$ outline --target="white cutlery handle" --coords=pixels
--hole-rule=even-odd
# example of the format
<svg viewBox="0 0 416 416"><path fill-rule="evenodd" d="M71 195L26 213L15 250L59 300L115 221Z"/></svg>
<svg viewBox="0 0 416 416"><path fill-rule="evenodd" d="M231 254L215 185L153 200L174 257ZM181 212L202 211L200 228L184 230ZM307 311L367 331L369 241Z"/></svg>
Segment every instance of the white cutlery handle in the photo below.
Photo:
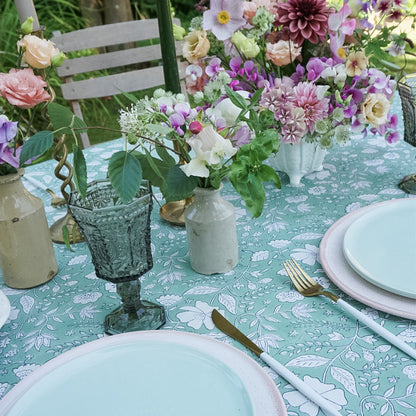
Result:
<svg viewBox="0 0 416 416"><path fill-rule="evenodd" d="M341 416L341 414L335 409L333 405L293 373L280 363L264 351L260 356L261 359L278 374L281 376L300 392L311 401L318 405L327 416Z"/></svg>
<svg viewBox="0 0 416 416"><path fill-rule="evenodd" d="M350 314L360 321L365 324L375 332L380 335L388 341L393 345L400 349L411 357L416 359L416 350L401 340L396 336L367 316L359 311L349 304L342 299L338 299L337 303L342 309Z"/></svg>

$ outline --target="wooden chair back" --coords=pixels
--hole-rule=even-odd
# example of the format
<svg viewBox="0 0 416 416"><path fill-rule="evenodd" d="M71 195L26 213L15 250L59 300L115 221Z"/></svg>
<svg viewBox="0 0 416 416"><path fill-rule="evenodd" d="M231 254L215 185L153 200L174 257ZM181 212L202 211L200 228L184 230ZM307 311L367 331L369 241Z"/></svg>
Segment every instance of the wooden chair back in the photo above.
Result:
<svg viewBox="0 0 416 416"><path fill-rule="evenodd" d="M61 86L63 97L71 103L72 110L77 117L83 118L79 100L112 96L126 92L138 91L164 85L165 83L163 71L162 56L159 40L158 19L145 19L91 27L67 33L53 32L52 40L63 53L87 50L92 50L94 54L67 59L63 63L57 70L58 75L66 81ZM185 78L185 62L180 62L179 58L182 54L182 47L181 42L175 42L179 73L181 81ZM97 77L95 71L100 71L117 68L117 73ZM87 133L81 133L82 147L89 147L90 143ZM74 80L73 77L78 74L85 74L93 72L92 76L81 80ZM180 25L179 19L174 18L172 23ZM145 46L136 46L136 42L148 44ZM125 49L114 50L116 45ZM181 82L183 93L185 83Z"/></svg>

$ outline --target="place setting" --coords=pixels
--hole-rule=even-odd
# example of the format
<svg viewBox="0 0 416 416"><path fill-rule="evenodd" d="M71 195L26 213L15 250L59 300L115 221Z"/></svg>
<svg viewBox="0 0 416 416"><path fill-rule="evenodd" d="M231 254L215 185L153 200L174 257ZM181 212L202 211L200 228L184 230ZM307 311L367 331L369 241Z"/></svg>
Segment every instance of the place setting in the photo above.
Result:
<svg viewBox="0 0 416 416"><path fill-rule="evenodd" d="M320 261L324 270L332 282L348 295L365 304L381 311L412 320L416 320L416 265L414 261L416 253L416 198L400 198L368 205L350 213L341 218L330 227L322 239L319 250Z"/></svg>

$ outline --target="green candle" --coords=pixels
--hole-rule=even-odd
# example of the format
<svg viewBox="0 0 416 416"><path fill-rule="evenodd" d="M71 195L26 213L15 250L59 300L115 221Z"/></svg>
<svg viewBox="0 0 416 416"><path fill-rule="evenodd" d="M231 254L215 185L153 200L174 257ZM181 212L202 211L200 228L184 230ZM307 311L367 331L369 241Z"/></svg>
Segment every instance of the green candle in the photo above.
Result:
<svg viewBox="0 0 416 416"><path fill-rule="evenodd" d="M173 34L173 28L170 9L170 0L157 0L157 11L159 28L159 32L162 56L166 90L176 93L180 93L181 91L180 81L176 55L175 42Z"/></svg>

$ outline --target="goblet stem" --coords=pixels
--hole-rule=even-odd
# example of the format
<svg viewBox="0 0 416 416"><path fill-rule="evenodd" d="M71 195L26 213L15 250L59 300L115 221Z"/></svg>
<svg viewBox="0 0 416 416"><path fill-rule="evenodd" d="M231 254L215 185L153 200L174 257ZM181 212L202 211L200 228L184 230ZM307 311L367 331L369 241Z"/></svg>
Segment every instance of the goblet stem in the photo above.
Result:
<svg viewBox="0 0 416 416"><path fill-rule="evenodd" d="M140 279L135 280L129 281L116 284L116 289L121 298L122 304L117 308L105 317L104 328L105 326L105 332L112 335L127 332L143 330L155 330L164 325L166 321L165 314L163 307L154 303L140 299L140 290L141 288Z"/></svg>

